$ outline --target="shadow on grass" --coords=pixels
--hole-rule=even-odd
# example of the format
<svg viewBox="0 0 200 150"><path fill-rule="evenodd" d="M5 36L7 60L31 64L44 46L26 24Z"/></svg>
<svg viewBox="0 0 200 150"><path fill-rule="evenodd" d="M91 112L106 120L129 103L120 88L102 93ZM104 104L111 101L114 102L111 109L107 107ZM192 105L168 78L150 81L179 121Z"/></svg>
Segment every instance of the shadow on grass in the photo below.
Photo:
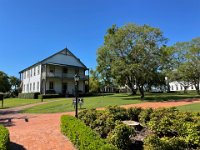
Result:
<svg viewBox="0 0 200 150"><path fill-rule="evenodd" d="M16 143L10 142L9 147L10 150L26 150L23 146Z"/></svg>

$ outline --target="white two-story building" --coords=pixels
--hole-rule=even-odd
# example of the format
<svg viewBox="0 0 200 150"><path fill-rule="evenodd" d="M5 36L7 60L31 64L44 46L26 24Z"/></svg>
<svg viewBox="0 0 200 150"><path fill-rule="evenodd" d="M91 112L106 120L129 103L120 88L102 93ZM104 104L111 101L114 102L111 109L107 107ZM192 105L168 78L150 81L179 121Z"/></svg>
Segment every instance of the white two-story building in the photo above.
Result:
<svg viewBox="0 0 200 150"><path fill-rule="evenodd" d="M73 95L75 92L74 75L77 74L81 77L80 78L78 86L79 93L83 94L87 92L88 88L89 73L89 69L71 52L66 48L56 53L49 57L19 72L20 74L20 78L22 82L22 93L33 93L38 92L42 94L64 94L64 95L68 94ZM85 74L87 73L88 75Z"/></svg>

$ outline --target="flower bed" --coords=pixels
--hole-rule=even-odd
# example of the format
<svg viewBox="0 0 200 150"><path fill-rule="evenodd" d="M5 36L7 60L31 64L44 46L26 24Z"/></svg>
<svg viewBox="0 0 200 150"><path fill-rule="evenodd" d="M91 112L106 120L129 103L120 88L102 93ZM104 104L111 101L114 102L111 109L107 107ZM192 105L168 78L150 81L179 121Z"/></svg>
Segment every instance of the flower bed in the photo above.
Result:
<svg viewBox="0 0 200 150"><path fill-rule="evenodd" d="M155 110L151 109L131 108L126 110L126 109L115 106L113 107L109 107L102 111L98 111L94 109L90 110L85 110L79 113L79 118L88 126L100 135L102 139L107 139L110 143L123 150L136 149L139 145L142 149L149 150L174 150L181 149L179 150L191 149L196 150L200 149L200 113L179 112L176 108L167 108L159 109ZM138 131L137 129L123 124L122 121L126 120L131 120L138 121L143 127L143 129ZM136 141L136 136L140 136L141 141Z"/></svg>

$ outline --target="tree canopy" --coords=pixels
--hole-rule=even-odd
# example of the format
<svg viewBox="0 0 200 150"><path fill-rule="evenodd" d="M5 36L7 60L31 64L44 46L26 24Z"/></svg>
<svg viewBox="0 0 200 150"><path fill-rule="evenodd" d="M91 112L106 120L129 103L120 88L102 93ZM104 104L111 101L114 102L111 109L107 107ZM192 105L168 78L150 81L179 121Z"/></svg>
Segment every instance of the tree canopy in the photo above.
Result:
<svg viewBox="0 0 200 150"><path fill-rule="evenodd" d="M11 85L10 84L8 75L2 71L0 71L0 92L4 92L3 93L10 91Z"/></svg>
<svg viewBox="0 0 200 150"><path fill-rule="evenodd" d="M173 70L172 69L171 74L173 77L172 79L179 82L185 89L186 91L189 86L194 85L196 90L199 95L200 93L200 86L199 88L200 80L200 38L195 38L188 42L179 42L174 45L174 52L173 57L174 55L174 60L175 64Z"/></svg>
<svg viewBox="0 0 200 150"><path fill-rule="evenodd" d="M167 41L160 29L151 27L152 26L144 25L140 26L135 24L128 24L119 28L115 25L108 29L106 34L104 38L104 43L98 50L97 56L97 60L98 64L97 69L102 76L108 83L115 79L117 83L122 85L127 84L132 91L132 94L136 93L136 91L138 88L141 94L141 98L144 98L144 86L157 78L162 70L165 66L166 60L167 55L168 57L168 52L165 45Z"/></svg>

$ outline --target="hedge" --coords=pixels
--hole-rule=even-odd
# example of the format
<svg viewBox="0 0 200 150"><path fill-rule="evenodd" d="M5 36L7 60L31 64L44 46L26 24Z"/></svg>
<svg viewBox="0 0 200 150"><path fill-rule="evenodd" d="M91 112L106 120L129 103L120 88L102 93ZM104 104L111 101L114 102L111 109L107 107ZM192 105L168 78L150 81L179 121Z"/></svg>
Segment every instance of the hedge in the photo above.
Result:
<svg viewBox="0 0 200 150"><path fill-rule="evenodd" d="M47 94L45 95L38 95L38 99L42 99L53 98L58 98L63 96L59 94Z"/></svg>
<svg viewBox="0 0 200 150"><path fill-rule="evenodd" d="M117 150L117 148L116 147L112 145L107 143L106 140L100 138L100 136L95 133L91 128L86 126L82 121L76 118L71 116L63 115L61 118L61 132L70 139L73 144L80 150Z"/></svg>
<svg viewBox="0 0 200 150"><path fill-rule="evenodd" d="M37 99L39 94L40 93L19 93L18 98L27 99Z"/></svg>
<svg viewBox="0 0 200 150"><path fill-rule="evenodd" d="M10 141L9 137L9 133L8 128L7 130L4 126L0 125L0 150L8 150L9 143Z"/></svg>

